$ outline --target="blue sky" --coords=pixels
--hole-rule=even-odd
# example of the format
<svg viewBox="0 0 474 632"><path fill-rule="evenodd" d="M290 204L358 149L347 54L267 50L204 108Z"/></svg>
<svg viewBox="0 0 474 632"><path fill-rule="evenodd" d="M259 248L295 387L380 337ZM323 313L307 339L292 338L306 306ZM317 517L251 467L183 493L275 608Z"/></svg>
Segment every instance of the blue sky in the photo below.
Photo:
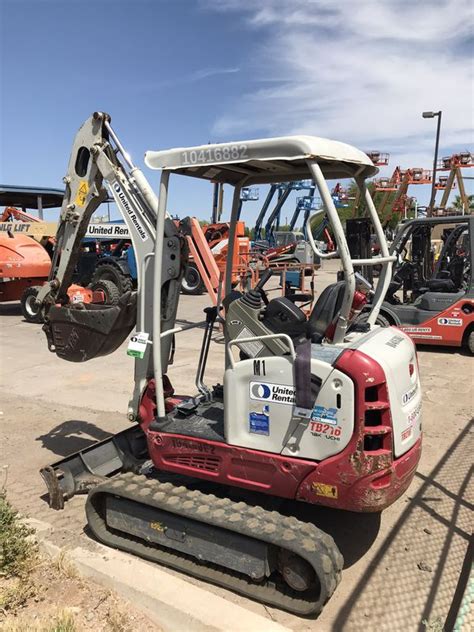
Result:
<svg viewBox="0 0 474 632"><path fill-rule="evenodd" d="M388 173L397 165L431 167L436 121L421 119L421 110L444 110L440 155L472 148L473 96L472 86L473 8L471 0L338 0L83 0L0 0L1 20L0 182L14 184L61 187L75 131L95 109L110 112L114 127L136 163L142 167L145 150L294 133L308 133L348 141L364 149L377 149L392 153ZM208 184L175 179L170 209L182 216L193 214L205 219L210 216L211 192ZM429 197L428 186L411 190L423 204ZM250 224L258 211L258 203L247 203L246 214ZM152 184L157 185L157 173L146 172Z"/></svg>

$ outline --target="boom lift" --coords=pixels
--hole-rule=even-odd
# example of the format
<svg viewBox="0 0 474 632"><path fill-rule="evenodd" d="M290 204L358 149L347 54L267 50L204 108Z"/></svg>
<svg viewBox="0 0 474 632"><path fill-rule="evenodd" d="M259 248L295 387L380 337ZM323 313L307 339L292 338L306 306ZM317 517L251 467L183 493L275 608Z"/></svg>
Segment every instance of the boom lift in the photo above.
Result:
<svg viewBox="0 0 474 632"><path fill-rule="evenodd" d="M375 187L374 192L384 192L379 209L379 213L384 220L384 224L389 222L394 214L399 214L406 217L406 212L410 202L410 199L407 194L410 185L417 185L430 184L432 181L432 172L418 167L403 169L398 165L390 178L380 178L375 181ZM387 213L385 211L390 199L390 193L397 192Z"/></svg>
<svg viewBox="0 0 474 632"><path fill-rule="evenodd" d="M221 275L225 263L226 253L228 245L229 223L221 221L224 196L224 187L222 183L214 183L213 202L211 222L201 227L199 221L193 218L190 222L190 230L188 234L188 239L191 258L185 271L182 283L182 290L184 294L201 294L206 289L213 303L216 303ZM245 278L250 259L250 240L245 234L245 223L239 221L235 237L236 237L237 248L234 253L234 279L235 283ZM255 187L243 187L241 191L238 216L239 220L245 202L259 200L259 189Z"/></svg>
<svg viewBox="0 0 474 632"><path fill-rule="evenodd" d="M344 143L310 136L294 136L146 152L145 164L161 171L158 201L141 172L129 160L111 126L108 114L96 113L80 128L73 146L57 238L57 254L49 283L39 295L46 322L44 327L50 350L66 360L80 362L113 352L137 326L129 346L135 357L135 385L128 412L132 428L42 470L52 505L58 508L76 492L89 490L85 513L92 533L104 543L174 568L299 615L318 614L339 583L343 559L331 536L315 526L264 508L266 498L292 499L351 511L378 512L393 503L410 485L421 451L421 394L414 344L404 332L375 325L393 262L365 181L377 171L364 153ZM264 289L272 270L264 272L255 288L242 294L232 290L232 256L242 187L311 178L321 197L337 244L337 253L322 253L310 233L315 214L308 218L307 235L316 255L324 259L339 254L346 280L330 285L318 298L309 318L284 296L269 300ZM167 218L167 201L171 174L220 182L234 187L223 301L206 310L206 325L196 378L197 396L174 398L169 372L174 346L180 283L187 261L186 227ZM109 185L129 227L141 277L136 294L128 293L116 307L69 304L66 291L88 220L105 194L104 180ZM366 201L381 248L381 256L361 263L381 265L382 270L369 317L361 327L354 326L354 313L361 300L344 232L325 179L354 178ZM208 387L203 380L214 320L219 319L224 327L226 359L222 385ZM140 469L151 458L153 470ZM121 154L129 169L118 160Z"/></svg>
<svg viewBox="0 0 474 632"><path fill-rule="evenodd" d="M349 191L338 182L331 191L336 208L344 208L348 206L349 196ZM367 155L375 166L386 166L389 164L390 154L376 150L371 150L366 152ZM360 192L357 188L355 194L353 208L353 212L352 217L355 218L358 216L360 203L361 199Z"/></svg>
<svg viewBox="0 0 474 632"><path fill-rule="evenodd" d="M267 219L265 226L265 238L271 246L274 243L273 236L274 231L279 229L281 212L283 207L292 191L308 190L311 198L314 194L314 187L311 181L305 180L301 180L290 183L280 183L271 185L264 203L255 223L255 241L262 239L262 234L263 222L275 194L277 192L277 202ZM295 224L300 210L297 203L295 210L293 228Z"/></svg>
<svg viewBox="0 0 474 632"><path fill-rule="evenodd" d="M304 211L303 218L303 226L305 227L308 218L311 212L320 208L321 202L319 198L315 197L314 193L315 191L314 187L311 187L309 191L308 195L297 197L295 210L291 218L289 225L289 230L292 231L296 229L301 212Z"/></svg>
<svg viewBox="0 0 474 632"><path fill-rule="evenodd" d="M294 230L296 222L303 207L300 201L314 199L314 186L311 180L300 180L293 182L286 182L271 185L264 203L256 221L254 233L256 248L264 253L273 266L279 269L288 265L299 269L290 271L296 277L311 273L314 269L314 253L305 238L305 234ZM291 219L288 231L280 231L280 218L282 209L292 191L308 190L311 194L303 198L298 198L295 210ZM277 203L269 215L265 223L265 241L262 241L262 226L275 193L277 193ZM304 226L309 215L311 204L306 203L305 218Z"/></svg>
<svg viewBox="0 0 474 632"><path fill-rule="evenodd" d="M448 176L440 176L437 188L443 190L441 202L438 208L444 213L452 190L455 187L457 182L459 192L463 205L463 214L469 214L469 201L465 190L462 169L472 167L474 167L474 163L471 152L465 151L441 159L437 167L438 171L449 171Z"/></svg>

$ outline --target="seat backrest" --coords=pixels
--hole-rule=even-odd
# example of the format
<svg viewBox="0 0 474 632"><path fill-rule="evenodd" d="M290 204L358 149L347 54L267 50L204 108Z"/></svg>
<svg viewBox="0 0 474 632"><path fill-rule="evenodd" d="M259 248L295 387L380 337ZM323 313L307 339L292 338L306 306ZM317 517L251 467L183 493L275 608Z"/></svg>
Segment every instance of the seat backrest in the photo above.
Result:
<svg viewBox="0 0 474 632"><path fill-rule="evenodd" d="M310 338L323 337L330 324L333 322L338 312L340 311L344 295L345 283L343 280L332 284L325 288L318 298L311 313L308 323Z"/></svg>
<svg viewBox="0 0 474 632"><path fill-rule="evenodd" d="M456 286L451 278L445 279L447 278L437 278L435 279L431 279L427 281L427 286L429 290L433 292L456 292Z"/></svg>

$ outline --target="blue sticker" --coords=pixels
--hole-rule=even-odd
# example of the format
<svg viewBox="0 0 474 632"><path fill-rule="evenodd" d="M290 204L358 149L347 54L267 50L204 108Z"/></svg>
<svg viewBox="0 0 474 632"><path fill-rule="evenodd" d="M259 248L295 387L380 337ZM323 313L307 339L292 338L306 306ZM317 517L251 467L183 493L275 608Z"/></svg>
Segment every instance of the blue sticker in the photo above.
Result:
<svg viewBox="0 0 474 632"><path fill-rule="evenodd" d="M322 422L330 424L337 425L337 408L327 408L323 406L319 405L315 406L312 412L311 419L318 422Z"/></svg>
<svg viewBox="0 0 474 632"><path fill-rule="evenodd" d="M249 429L250 433L251 433L269 436L269 406L263 406L263 412L249 412Z"/></svg>

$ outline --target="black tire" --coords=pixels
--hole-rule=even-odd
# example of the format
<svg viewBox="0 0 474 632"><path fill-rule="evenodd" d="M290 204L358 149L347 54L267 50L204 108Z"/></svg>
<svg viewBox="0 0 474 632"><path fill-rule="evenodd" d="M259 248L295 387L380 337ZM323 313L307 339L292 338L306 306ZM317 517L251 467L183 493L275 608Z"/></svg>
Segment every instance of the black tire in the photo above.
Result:
<svg viewBox="0 0 474 632"><path fill-rule="evenodd" d="M36 298L41 287L42 286L31 286L24 291L21 297L21 309L23 317L27 322L39 324L45 322L40 312L39 314Z"/></svg>
<svg viewBox="0 0 474 632"><path fill-rule="evenodd" d="M110 261L105 263L99 263L96 268L92 276L91 285L95 283L103 280L112 282L118 290L120 296L125 293L133 290L133 282L130 276L124 273L119 266Z"/></svg>
<svg viewBox="0 0 474 632"><path fill-rule="evenodd" d="M466 340L466 344L467 348L472 355L474 355L474 330L472 330L467 336Z"/></svg>
<svg viewBox="0 0 474 632"><path fill-rule="evenodd" d="M383 327L390 327L392 324L388 318L380 314L377 317L375 324L380 326ZM363 313L359 316L355 322L359 324L361 323L365 323L367 320L369 316L369 311Z"/></svg>
<svg viewBox="0 0 474 632"><path fill-rule="evenodd" d="M389 327L391 326L391 322L384 316L380 314L377 316L376 323L374 324L384 327Z"/></svg>
<svg viewBox="0 0 474 632"><path fill-rule="evenodd" d="M194 263L190 263L187 267L184 275L182 281L181 289L183 294L190 295L199 295L203 293L205 287L201 276L197 267Z"/></svg>
<svg viewBox="0 0 474 632"><path fill-rule="evenodd" d="M94 291L103 291L105 298L105 305L118 305L121 295L116 285L111 281L105 279L101 279L91 284L90 288Z"/></svg>

